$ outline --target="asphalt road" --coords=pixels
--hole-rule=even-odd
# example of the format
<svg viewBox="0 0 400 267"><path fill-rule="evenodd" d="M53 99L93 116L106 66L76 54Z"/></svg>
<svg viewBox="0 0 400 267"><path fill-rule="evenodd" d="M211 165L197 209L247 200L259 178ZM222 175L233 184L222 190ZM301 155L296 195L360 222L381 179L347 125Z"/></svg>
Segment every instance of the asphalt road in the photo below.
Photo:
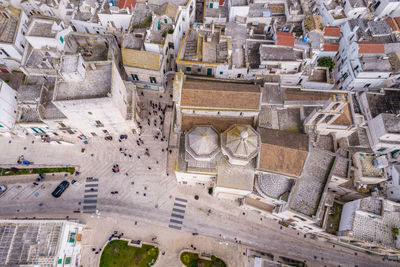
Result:
<svg viewBox="0 0 400 267"><path fill-rule="evenodd" d="M228 213L220 212L206 216L192 212L185 216L183 227L181 231L194 232L228 241L235 242L235 238L243 244L274 254L304 260L310 266L391 266L396 264L387 261L383 262L381 256L374 256L359 252L355 256L355 251L337 245L333 247L331 243L304 238L303 234L297 235L297 232L285 227L281 230L279 225L272 221L260 223L253 222L243 217L233 216ZM121 216L150 224L167 227L171 212L170 210L157 208L143 204L126 202L115 199L99 198L98 202L101 216ZM32 200L15 203L3 204L0 210L0 216L32 216L31 213L38 217L42 214L65 214L70 212L71 218L77 202L82 199L70 199L59 201L49 201L39 206L40 201ZM195 206L191 204L191 209L196 210Z"/></svg>

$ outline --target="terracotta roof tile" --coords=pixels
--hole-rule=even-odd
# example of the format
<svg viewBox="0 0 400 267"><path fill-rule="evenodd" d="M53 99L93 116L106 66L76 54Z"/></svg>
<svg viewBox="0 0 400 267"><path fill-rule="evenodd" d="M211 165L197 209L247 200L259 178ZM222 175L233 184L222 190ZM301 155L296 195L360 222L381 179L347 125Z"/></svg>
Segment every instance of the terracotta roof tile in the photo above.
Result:
<svg viewBox="0 0 400 267"><path fill-rule="evenodd" d="M338 51L339 49L339 45L337 44L329 44L325 43L323 47L323 50L326 51Z"/></svg>
<svg viewBox="0 0 400 267"><path fill-rule="evenodd" d="M393 17L390 17L386 18L386 23L391 27L392 31L398 31L396 32L400 31L399 25L398 24L394 18Z"/></svg>
<svg viewBox="0 0 400 267"><path fill-rule="evenodd" d="M119 0L118 7L121 9L126 9L124 8L132 9L136 6L135 5L136 0Z"/></svg>
<svg viewBox="0 0 400 267"><path fill-rule="evenodd" d="M400 29L400 17L394 17L394 19L399 27Z"/></svg>
<svg viewBox="0 0 400 267"><path fill-rule="evenodd" d="M181 106L188 107L196 107L209 108L224 109L247 110L259 110L260 108L261 91L259 85L250 84L230 83L199 80L192 80L188 79L183 83L181 97Z"/></svg>
<svg viewBox="0 0 400 267"><path fill-rule="evenodd" d="M295 38L294 37L292 33L286 32L277 32L277 45L286 46L294 47Z"/></svg>
<svg viewBox="0 0 400 267"><path fill-rule="evenodd" d="M303 134L263 128L259 128L262 143L261 145L259 169L283 174L287 175L300 176L308 153L308 139L307 135Z"/></svg>
<svg viewBox="0 0 400 267"><path fill-rule="evenodd" d="M328 26L324 28L324 36L331 36L340 37L341 33L340 28L338 27Z"/></svg>
<svg viewBox="0 0 400 267"><path fill-rule="evenodd" d="M385 53L385 48L383 43L358 43L359 47L359 54L381 54Z"/></svg>

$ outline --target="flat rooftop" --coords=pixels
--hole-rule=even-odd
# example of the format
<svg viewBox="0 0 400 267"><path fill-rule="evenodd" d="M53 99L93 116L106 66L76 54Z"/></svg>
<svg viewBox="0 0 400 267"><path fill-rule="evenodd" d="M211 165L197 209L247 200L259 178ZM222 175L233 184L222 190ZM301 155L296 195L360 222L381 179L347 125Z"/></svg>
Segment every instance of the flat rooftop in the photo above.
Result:
<svg viewBox="0 0 400 267"><path fill-rule="evenodd" d="M57 21L50 19L37 18L33 17L26 34L28 36L45 37L49 38L53 38L57 35L57 31L56 30L52 30L53 26L53 24Z"/></svg>
<svg viewBox="0 0 400 267"><path fill-rule="evenodd" d="M261 45L260 48L261 61L295 61L303 59L303 52L292 48L290 47L286 47L271 45Z"/></svg>
<svg viewBox="0 0 400 267"><path fill-rule="evenodd" d="M20 10L11 6L10 6L6 8L0 8L0 11L4 11L7 15L7 17L5 16L0 16L0 42L7 43L13 43L15 37L17 33L17 29L19 24L21 12ZM7 8L9 11L8 13L6 10Z"/></svg>
<svg viewBox="0 0 400 267"><path fill-rule="evenodd" d="M224 161L218 165L218 171L216 185L218 187L223 187L242 190L252 191L254 182L254 168L251 166L242 166L230 165L228 162Z"/></svg>
<svg viewBox="0 0 400 267"><path fill-rule="evenodd" d="M27 58L25 61L25 67L31 68L50 69L54 69L54 64L59 60L52 57L46 53L46 51L39 49L34 49L30 46L29 45Z"/></svg>
<svg viewBox="0 0 400 267"><path fill-rule="evenodd" d="M205 6L205 10L204 17L222 18L227 18L228 16L228 11L227 0L224 5L219 5L219 7L217 8L211 8L207 5Z"/></svg>
<svg viewBox="0 0 400 267"><path fill-rule="evenodd" d="M20 103L34 103L38 102L40 97L42 86L41 84L36 84L34 85L21 85L17 91L18 91L17 100Z"/></svg>
<svg viewBox="0 0 400 267"><path fill-rule="evenodd" d="M383 71L390 72L392 71L392 67L389 61L389 59L382 59L381 57L377 56L366 56L364 53L364 56L360 58L361 68L362 66L363 71Z"/></svg>
<svg viewBox="0 0 400 267"><path fill-rule="evenodd" d="M122 48L133 49L139 50L143 47L144 41L144 37L145 33L144 28L143 31L134 33L132 33L124 35L122 44ZM138 30L142 30L143 29L138 29Z"/></svg>
<svg viewBox="0 0 400 267"><path fill-rule="evenodd" d="M400 134L400 118L398 117L394 114L381 114L387 132L390 133L396 134Z"/></svg>
<svg viewBox="0 0 400 267"><path fill-rule="evenodd" d="M372 117L375 117L382 113L387 113L398 114L400 110L400 92L393 90L384 90L385 94L384 95L378 94L367 94L367 98Z"/></svg>
<svg viewBox="0 0 400 267"><path fill-rule="evenodd" d="M54 97L54 101L68 100L72 100L92 98L98 98L107 97L107 94L111 92L112 63L96 64L96 69L94 70L89 67L86 68L86 73L84 81L71 82L67 82L59 81L56 85Z"/></svg>
<svg viewBox="0 0 400 267"><path fill-rule="evenodd" d="M106 36L95 35L77 34L69 34L65 39L66 44L64 49L67 54L73 54L80 53L85 61L103 61L108 60L110 41Z"/></svg>

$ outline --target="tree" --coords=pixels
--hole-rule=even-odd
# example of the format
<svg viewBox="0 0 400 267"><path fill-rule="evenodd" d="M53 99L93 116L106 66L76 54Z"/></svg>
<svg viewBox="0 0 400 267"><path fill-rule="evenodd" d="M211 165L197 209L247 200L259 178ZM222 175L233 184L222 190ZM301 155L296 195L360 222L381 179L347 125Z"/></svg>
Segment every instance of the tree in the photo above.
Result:
<svg viewBox="0 0 400 267"><path fill-rule="evenodd" d="M328 67L330 71L332 70L335 64L333 60L331 59L333 58L327 57L322 57L317 60L317 62L318 66L327 67Z"/></svg>

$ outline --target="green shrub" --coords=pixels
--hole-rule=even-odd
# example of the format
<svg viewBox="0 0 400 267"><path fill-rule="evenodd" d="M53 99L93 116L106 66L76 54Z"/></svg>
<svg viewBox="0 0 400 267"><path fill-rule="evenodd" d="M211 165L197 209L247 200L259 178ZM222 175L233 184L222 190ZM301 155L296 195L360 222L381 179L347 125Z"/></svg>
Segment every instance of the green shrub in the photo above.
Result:
<svg viewBox="0 0 400 267"><path fill-rule="evenodd" d="M317 60L317 62L318 66L330 68L328 69L331 71L335 65L334 60L333 62L332 58L328 57L322 57Z"/></svg>

